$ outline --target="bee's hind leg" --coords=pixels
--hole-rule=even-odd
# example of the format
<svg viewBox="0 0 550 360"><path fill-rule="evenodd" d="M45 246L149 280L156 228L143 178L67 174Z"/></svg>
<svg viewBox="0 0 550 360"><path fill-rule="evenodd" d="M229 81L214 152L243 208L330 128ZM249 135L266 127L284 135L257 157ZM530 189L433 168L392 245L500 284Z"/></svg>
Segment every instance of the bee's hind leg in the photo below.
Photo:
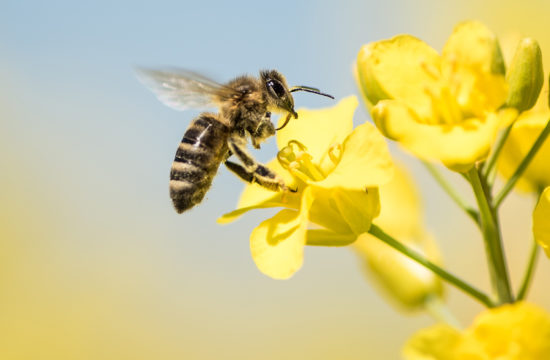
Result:
<svg viewBox="0 0 550 360"><path fill-rule="evenodd" d="M228 142L230 152L242 161L243 165L238 164L230 161L225 161L225 165L238 176L245 181L250 183L255 182L264 187L272 191L277 191L281 190L286 191L293 191L286 186L282 178L266 166L256 161L247 151L244 145L240 139L230 138Z"/></svg>
<svg viewBox="0 0 550 360"><path fill-rule="evenodd" d="M224 163L229 170L230 170L239 177L246 182L251 183L254 181L254 177L253 173L248 172L244 167L236 163L229 161L225 161Z"/></svg>

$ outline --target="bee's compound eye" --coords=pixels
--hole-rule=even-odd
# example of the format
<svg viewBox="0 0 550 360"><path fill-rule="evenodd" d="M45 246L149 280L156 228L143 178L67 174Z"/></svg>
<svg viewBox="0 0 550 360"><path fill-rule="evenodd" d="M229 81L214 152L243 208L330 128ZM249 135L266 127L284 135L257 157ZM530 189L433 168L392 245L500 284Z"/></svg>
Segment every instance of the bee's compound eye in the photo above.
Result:
<svg viewBox="0 0 550 360"><path fill-rule="evenodd" d="M275 80L268 80L266 84L270 92L274 95L279 98L281 98L285 96L285 91L284 87L279 81Z"/></svg>

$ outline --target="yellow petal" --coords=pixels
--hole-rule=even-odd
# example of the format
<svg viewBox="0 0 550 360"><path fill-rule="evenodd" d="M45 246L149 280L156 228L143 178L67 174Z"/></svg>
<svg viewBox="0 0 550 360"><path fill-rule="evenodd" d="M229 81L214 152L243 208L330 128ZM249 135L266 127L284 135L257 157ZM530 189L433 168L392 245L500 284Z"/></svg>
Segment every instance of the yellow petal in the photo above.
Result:
<svg viewBox="0 0 550 360"><path fill-rule="evenodd" d="M515 171L543 129L550 118L550 112L546 109L542 111L530 111L522 113L515 123L503 148L499 157L498 165L498 169L501 175L505 178L509 178ZM550 186L550 173L548 164L550 163L550 141L545 141L519 180L516 186L519 190L532 192L544 187Z"/></svg>
<svg viewBox="0 0 550 360"><path fill-rule="evenodd" d="M393 175L393 164L385 140L377 129L371 123L366 123L357 127L346 139L343 145L343 149L341 158L337 166L324 180L315 183L315 186L327 188L333 188L338 187L346 189L364 191L366 187L372 187L379 186L389 181Z"/></svg>
<svg viewBox="0 0 550 360"><path fill-rule="evenodd" d="M369 230L372 220L379 214L380 206L378 188L369 188L362 191L353 191L336 188L332 189L327 189L310 186L314 200L310 209L309 218L310 221L334 232L345 235L352 234L356 236Z"/></svg>
<svg viewBox="0 0 550 360"><path fill-rule="evenodd" d="M290 277L302 266L303 260L303 249L306 242L306 234L308 222L307 218L312 199L310 191L306 189L303 195L300 211L285 209L276 214L274 217L263 222L253 230L250 236L250 247L252 256L259 270L263 273L275 279L286 279Z"/></svg>
<svg viewBox="0 0 550 360"><path fill-rule="evenodd" d="M437 324L427 328L416 332L407 342L402 352L404 359L409 360L459 360L455 355L455 351L461 340L462 336L459 331L445 324ZM478 358L470 358L474 360Z"/></svg>
<svg viewBox="0 0 550 360"><path fill-rule="evenodd" d="M441 160L445 166L455 171L465 172L471 168L475 162L482 160L487 156L497 131L500 127L502 121L499 115L490 113L485 119L470 118L465 120L458 124L444 124L434 125L418 123L416 116L401 102L394 100L385 100L378 103L372 110L373 119L383 134L397 141L403 146L417 156L426 160Z"/></svg>
<svg viewBox="0 0 550 360"><path fill-rule="evenodd" d="M545 250L547 256L550 257L550 187L547 187L541 195L533 214L533 232L535 239L540 246Z"/></svg>
<svg viewBox="0 0 550 360"><path fill-rule="evenodd" d="M431 271L369 234L362 234L353 245L364 264L367 274L390 300L396 303L401 310L413 310L423 307L427 299L434 296L441 296L443 291L441 280ZM402 236L400 239L435 263L439 263L439 254L429 254L436 245L432 237L425 233L422 239L409 239ZM430 243L426 246L418 245L419 242Z"/></svg>
<svg viewBox="0 0 550 360"><path fill-rule="evenodd" d="M317 189L310 187L314 196L314 200L311 206L309 216L309 220L314 223L339 234L353 234L353 233L349 226L340 214L340 211L334 200L334 189L327 190L323 189Z"/></svg>
<svg viewBox="0 0 550 360"><path fill-rule="evenodd" d="M487 111L494 111L505 102L507 95L507 86L504 76L504 62L499 43L493 33L481 23L473 21L469 21L457 25L449 38L443 50L443 73L452 88L462 112L467 117L483 117Z"/></svg>
<svg viewBox="0 0 550 360"><path fill-rule="evenodd" d="M472 326L465 332L463 342L457 351L458 359L511 359L515 360L528 359L550 359L550 316L542 309L529 303L519 302L520 303L509 304L485 311L476 317Z"/></svg>
<svg viewBox="0 0 550 360"><path fill-rule="evenodd" d="M400 35L393 38L364 45L359 52L357 59L357 72L361 90L371 104L377 104L379 100L390 99L401 100L416 112L420 118L432 119L432 99L424 89L438 87L438 77L440 73L441 59L436 51L422 41L409 35Z"/></svg>
<svg viewBox="0 0 550 360"><path fill-rule="evenodd" d="M478 69L483 72L504 75L504 62L498 41L494 34L482 23L475 21L467 21L456 25L443 50L442 56L447 63Z"/></svg>
<svg viewBox="0 0 550 360"><path fill-rule="evenodd" d="M311 230L307 230L307 245L320 246L346 246L352 243L356 240L356 236L352 234L342 234L333 232L328 230L320 229L313 229Z"/></svg>
<svg viewBox="0 0 550 360"><path fill-rule="evenodd" d="M358 235L367 232L370 228L373 219L378 216L380 209L379 193L377 186L360 191L352 191L340 189L335 189L333 192L333 198L341 216L346 222L354 234Z"/></svg>
<svg viewBox="0 0 550 360"><path fill-rule="evenodd" d="M408 341L403 351L406 360L432 359L463 360L481 360L500 359L513 360L550 359L550 315L538 306L523 302L518 302L486 310L477 316L472 325L465 331L461 333L445 325L436 325L418 332Z"/></svg>
<svg viewBox="0 0 550 360"><path fill-rule="evenodd" d="M307 147L307 151L313 158L314 164L320 164L328 160L328 150L332 144L341 144L353 128L353 115L358 105L358 99L354 96L349 96L339 101L335 106L328 108L316 110L312 110L302 109L298 110L298 119L294 119L283 129L277 132L277 143L279 150L286 146L290 140L297 140Z"/></svg>
<svg viewBox="0 0 550 360"><path fill-rule="evenodd" d="M283 192L279 191L277 192L269 190L255 183L247 185L241 195L236 210L229 212L218 218L217 222L221 224L226 224L236 220L242 215L248 211L261 208L278 207L284 207L296 209L299 207L301 193ZM305 184L297 182L280 164L275 158L266 165L283 179L288 187L294 189L298 188L300 190L304 188Z"/></svg>
<svg viewBox="0 0 550 360"><path fill-rule="evenodd" d="M423 211L421 204L420 196L411 176L406 169L403 164L395 163L395 171L391 181L379 188L381 203L381 209L380 214L376 219L375 223L386 232L394 237L401 239L401 237L410 237L418 232L422 228L423 220Z"/></svg>

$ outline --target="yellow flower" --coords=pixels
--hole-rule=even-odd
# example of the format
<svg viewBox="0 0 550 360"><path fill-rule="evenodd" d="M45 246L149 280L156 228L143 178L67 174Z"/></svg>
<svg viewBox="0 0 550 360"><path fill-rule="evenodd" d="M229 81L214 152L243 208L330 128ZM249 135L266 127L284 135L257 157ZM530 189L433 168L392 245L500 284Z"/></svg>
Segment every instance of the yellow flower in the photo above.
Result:
<svg viewBox="0 0 550 360"><path fill-rule="evenodd" d="M380 209L378 186L389 181L393 173L393 166L385 141L373 125L366 123L353 129L353 114L358 104L356 97L349 97L342 100L335 107L319 110L298 110L299 118L277 133L277 142L279 149L278 158L267 165L281 175L290 188L297 189L295 193L272 192L254 184L247 185L235 210L221 217L218 221L223 224L232 221L247 211L260 208L277 207L285 208L273 217L264 221L251 233L250 242L252 256L258 268L270 277L284 279L294 274L302 266L304 245L342 246L354 242L358 235L369 230L372 219L378 215ZM309 221L317 225L314 229L308 227Z"/></svg>
<svg viewBox="0 0 550 360"><path fill-rule="evenodd" d="M368 277L373 279L380 289L399 305L401 309L412 310L422 307L429 298L442 295L443 289L441 279L428 269L390 247L370 234L362 234L353 245L360 257L364 261ZM427 258L436 263L440 263L440 255L434 240L424 229L419 196L409 175L402 166L396 166L394 176L390 182L380 187L381 211L374 223L386 232L415 250L424 254Z"/></svg>
<svg viewBox="0 0 550 360"><path fill-rule="evenodd" d="M535 360L550 359L550 315L542 309L529 303L519 302L519 303L504 305L498 308L486 310L478 316L467 330L461 332L446 325L439 324L419 331L407 342L403 350L405 360L425 360L429 359L460 360L490 360L494 359L509 360Z"/></svg>
<svg viewBox="0 0 550 360"><path fill-rule="evenodd" d="M522 113L514 124L510 133L500 153L497 167L500 173L504 178L508 178L514 173L516 169L528 152L550 118L550 111L545 110L534 110ZM545 141L534 157L531 162L518 181L516 185L519 190L533 192L550 185L550 173L548 165L550 161L550 141Z"/></svg>
<svg viewBox="0 0 550 360"><path fill-rule="evenodd" d="M550 187L547 187L541 195L533 214L533 231L534 237L537 242L545 251L547 256L550 258L550 193Z"/></svg>
<svg viewBox="0 0 550 360"><path fill-rule="evenodd" d="M475 162L485 159L498 129L506 125L514 118L515 110L497 111L507 98L507 87L504 76L504 67L498 40L485 26L477 22L465 22L457 26L444 48L441 57L436 51L420 40L408 35L400 35L388 40L379 41L363 46L358 54L356 72L358 83L369 106L375 123L385 136L397 141L417 156L427 160L438 160L454 171L467 172Z"/></svg>

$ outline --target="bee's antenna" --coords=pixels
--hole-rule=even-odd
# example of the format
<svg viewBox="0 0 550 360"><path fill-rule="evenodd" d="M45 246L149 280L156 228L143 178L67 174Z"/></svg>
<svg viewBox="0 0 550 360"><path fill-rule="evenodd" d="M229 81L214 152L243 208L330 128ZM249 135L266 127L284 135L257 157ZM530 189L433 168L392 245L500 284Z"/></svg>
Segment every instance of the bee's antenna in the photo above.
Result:
<svg viewBox="0 0 550 360"><path fill-rule="evenodd" d="M331 95L324 93L322 93L319 89L311 87L305 86L294 86L288 91L292 92L299 91L304 91L328 97L332 99L334 99L335 98Z"/></svg>

